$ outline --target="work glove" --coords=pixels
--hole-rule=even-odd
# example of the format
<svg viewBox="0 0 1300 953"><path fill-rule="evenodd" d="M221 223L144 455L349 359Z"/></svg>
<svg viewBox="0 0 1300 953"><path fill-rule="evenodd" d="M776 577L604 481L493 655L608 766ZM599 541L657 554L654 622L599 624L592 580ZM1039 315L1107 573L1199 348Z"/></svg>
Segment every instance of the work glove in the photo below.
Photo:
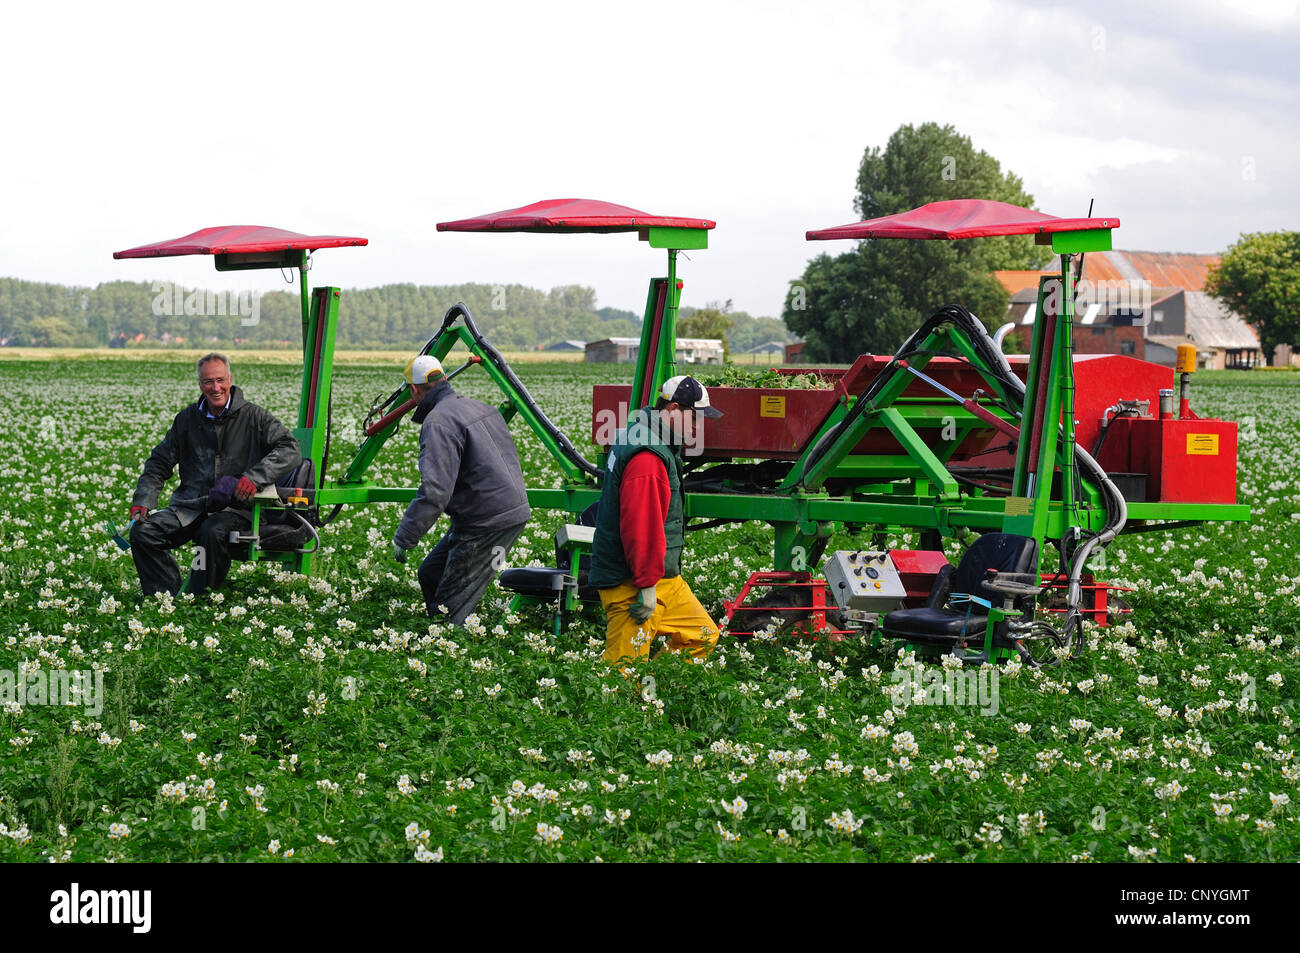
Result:
<svg viewBox="0 0 1300 953"><path fill-rule="evenodd" d="M640 589L637 599L633 602L629 609L629 613L633 619L639 623L645 623L653 614L657 606L656 593L656 585Z"/></svg>
<svg viewBox="0 0 1300 953"><path fill-rule="evenodd" d="M143 521L147 519L148 515L148 508L144 506L132 506L130 509L130 521Z"/></svg>
<svg viewBox="0 0 1300 953"><path fill-rule="evenodd" d="M230 505L234 493L239 484L239 479L230 475L219 478L210 491L208 497L208 512L214 512L224 509Z"/></svg>
<svg viewBox="0 0 1300 953"><path fill-rule="evenodd" d="M394 540L393 547L393 557L397 562L405 564L408 550L402 547Z"/></svg>
<svg viewBox="0 0 1300 953"><path fill-rule="evenodd" d="M257 493L258 489L257 485L250 479L246 477L240 477L232 496L237 502L246 503Z"/></svg>

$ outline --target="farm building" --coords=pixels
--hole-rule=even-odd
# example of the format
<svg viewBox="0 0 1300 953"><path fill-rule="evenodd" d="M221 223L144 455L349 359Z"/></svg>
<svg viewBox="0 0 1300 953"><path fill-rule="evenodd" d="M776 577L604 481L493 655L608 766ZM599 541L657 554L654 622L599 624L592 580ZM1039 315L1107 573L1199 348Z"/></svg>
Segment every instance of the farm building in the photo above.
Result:
<svg viewBox="0 0 1300 953"><path fill-rule="evenodd" d="M1092 283L1092 299L1081 303L1076 319L1076 348L1082 353L1113 353L1173 366L1177 345L1191 343L1198 347L1198 364L1205 369L1252 367L1264 363L1257 334L1248 324L1202 290L1209 267L1218 262L1218 255L1110 251L1085 256L1084 279ZM1012 295L1006 319L1020 327L1032 325L1036 312L1038 279L1060 267L1056 261L1043 271L995 271L995 276Z"/></svg>
<svg viewBox="0 0 1300 953"><path fill-rule="evenodd" d="M678 363L695 364L719 364L723 363L724 351L722 339L702 339L678 337L676 341L676 359Z"/></svg>
<svg viewBox="0 0 1300 953"><path fill-rule="evenodd" d="M1179 291L1152 303L1147 331L1148 340L1175 349L1179 344L1194 343L1197 347L1198 366L1207 369L1229 369L1261 366L1264 362L1260 342L1254 329L1208 294L1200 291Z"/></svg>
<svg viewBox="0 0 1300 953"><path fill-rule="evenodd" d="M619 337L592 342L585 346L587 363L635 363L639 349L639 339ZM678 337L677 341L676 362L687 364L721 364L723 360L723 348L721 339L699 339Z"/></svg>
<svg viewBox="0 0 1300 953"><path fill-rule="evenodd" d="M584 351L586 347L586 342L578 340L560 340L546 347L545 350L550 351Z"/></svg>
<svg viewBox="0 0 1300 953"><path fill-rule="evenodd" d="M592 342L585 344L585 361L589 363L632 363L636 361L639 348L639 339L628 337L617 337Z"/></svg>

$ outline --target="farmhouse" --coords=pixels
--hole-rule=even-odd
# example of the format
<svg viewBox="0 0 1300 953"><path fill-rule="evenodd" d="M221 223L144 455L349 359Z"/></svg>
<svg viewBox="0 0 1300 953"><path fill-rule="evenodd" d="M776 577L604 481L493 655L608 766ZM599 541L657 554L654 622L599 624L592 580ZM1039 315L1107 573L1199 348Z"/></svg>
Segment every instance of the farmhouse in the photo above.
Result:
<svg viewBox="0 0 1300 953"><path fill-rule="evenodd" d="M1122 354L1173 367L1178 344L1196 345L1199 366L1206 369L1254 367L1264 363L1257 332L1202 289L1210 267L1219 261L1218 255L1156 253L1135 251L1112 251L1085 255L1082 291L1076 314L1076 347L1079 352ZM1059 259L1042 271L1000 271L993 274L1012 295L1006 319L1021 329L1033 324L1036 315L1038 282L1043 275L1059 274Z"/></svg>
<svg viewBox="0 0 1300 953"><path fill-rule="evenodd" d="M587 363L635 363L639 350L639 338L621 337L592 342L585 346ZM688 364L721 364L723 359L723 348L721 339L700 339L679 337L676 342L676 362Z"/></svg>
<svg viewBox="0 0 1300 953"><path fill-rule="evenodd" d="M632 363L636 361L639 348L639 339L628 337L617 337L592 342L585 344L585 361L589 363Z"/></svg>
<svg viewBox="0 0 1300 953"><path fill-rule="evenodd" d="M678 337L676 341L676 359L678 363L697 364L722 364L724 352L722 339L703 339Z"/></svg>

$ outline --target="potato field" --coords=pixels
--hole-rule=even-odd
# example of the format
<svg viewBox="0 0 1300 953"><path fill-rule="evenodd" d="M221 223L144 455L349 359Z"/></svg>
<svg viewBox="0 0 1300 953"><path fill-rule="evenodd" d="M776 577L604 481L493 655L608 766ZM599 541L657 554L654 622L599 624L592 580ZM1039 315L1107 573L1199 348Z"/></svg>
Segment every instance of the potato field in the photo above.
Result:
<svg viewBox="0 0 1300 953"><path fill-rule="evenodd" d="M914 664L888 643L727 637L704 665L666 654L629 677L601 662L605 626L598 608L554 635L552 614L536 607L510 612L508 594L494 585L466 627L429 624L414 571L445 520L404 566L391 559L391 537L404 508L398 503L346 509L327 529L312 577L281 573L270 564L235 563L227 588L211 598L142 599L132 560L102 530L106 519L123 526L142 464L179 409L198 397L192 364L138 361L0 361L0 547L0 668L10 688L0 712L0 861L477 861L530 860L1243 861L1300 859L1300 732L1295 694L1300 682L1300 374L1197 373L1193 409L1241 423L1239 501L1252 506L1251 521L1124 536L1108 549L1102 577L1133 588L1129 620L1108 629L1089 625L1081 657L1044 670L1003 666L996 708L934 704L897 689L896 667ZM752 570L771 568L772 527L756 522L687 534L682 573L715 619ZM516 369L543 409L590 456L591 385L629 380L629 367L526 363ZM369 402L400 384L401 362L347 365L335 369L330 475L347 466ZM234 353L234 379L248 397L293 427L301 378L297 365L240 362ZM380 485L415 486L417 428L406 422L370 471ZM58 671L102 671L102 691L82 685L83 704L55 706L16 691ZM550 565L562 514L537 509L509 564ZM529 486L557 486L560 471L518 418L511 425ZM487 375L473 369L454 380L457 390L497 403ZM868 545L840 536L831 549Z"/></svg>

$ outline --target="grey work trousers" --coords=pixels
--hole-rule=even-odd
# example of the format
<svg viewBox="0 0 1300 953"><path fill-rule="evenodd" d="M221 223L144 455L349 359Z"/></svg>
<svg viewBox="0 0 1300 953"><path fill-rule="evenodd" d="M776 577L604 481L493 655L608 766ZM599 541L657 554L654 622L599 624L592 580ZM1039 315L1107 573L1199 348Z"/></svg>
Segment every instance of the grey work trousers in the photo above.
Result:
<svg viewBox="0 0 1300 953"><path fill-rule="evenodd" d="M501 530L459 531L453 528L444 535L420 564L418 575L430 618L448 617L454 624L461 624L475 609L495 575L505 564L505 556L527 524L522 524Z"/></svg>
<svg viewBox="0 0 1300 953"><path fill-rule="evenodd" d="M170 551L193 540L200 549L192 566L186 591L198 596L206 590L220 588L224 582L230 566L232 551L241 545L228 543L231 530L246 532L252 527L248 511L229 509L196 519L184 526L171 507L153 511L146 520L135 522L130 533L131 552L144 594L148 597L162 590L176 595L181 589L180 569ZM242 550L246 551L247 545L242 543Z"/></svg>

